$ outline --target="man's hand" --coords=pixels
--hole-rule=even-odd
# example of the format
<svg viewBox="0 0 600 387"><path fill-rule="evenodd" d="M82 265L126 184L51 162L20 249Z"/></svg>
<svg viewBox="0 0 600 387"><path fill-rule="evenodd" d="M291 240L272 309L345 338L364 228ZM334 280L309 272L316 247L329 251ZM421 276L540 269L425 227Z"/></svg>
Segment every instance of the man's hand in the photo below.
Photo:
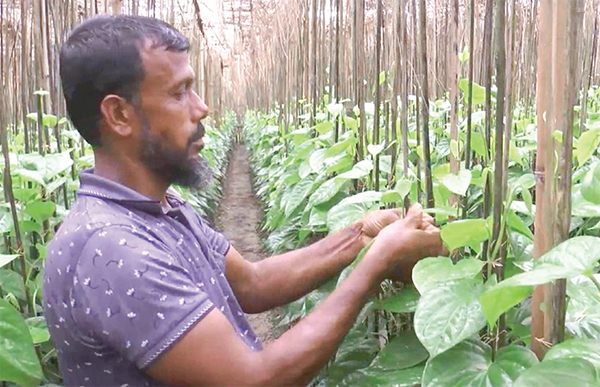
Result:
<svg viewBox="0 0 600 387"><path fill-rule="evenodd" d="M400 208L396 208L392 209L389 209L373 211L369 213L356 223L362 225L362 232L364 236L368 237L369 240L378 236L379 232L389 225L403 218L404 216L404 209ZM423 214L423 221L433 225L433 218L427 214Z"/></svg>
<svg viewBox="0 0 600 387"><path fill-rule="evenodd" d="M417 261L425 257L443 255L448 253L444 247L440 238L440 230L432 224L433 219L428 215L423 215L421 206L417 204L412 206L404 218L396 220L386 226L378 233L378 237L372 247L385 262L387 269L385 277L410 283L412 270Z"/></svg>

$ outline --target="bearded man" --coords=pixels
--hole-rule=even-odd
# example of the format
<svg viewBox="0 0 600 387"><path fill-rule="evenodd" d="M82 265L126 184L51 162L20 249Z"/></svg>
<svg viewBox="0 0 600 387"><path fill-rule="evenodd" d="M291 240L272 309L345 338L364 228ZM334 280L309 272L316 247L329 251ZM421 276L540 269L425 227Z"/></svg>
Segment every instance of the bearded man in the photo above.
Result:
<svg viewBox="0 0 600 387"><path fill-rule="evenodd" d="M60 57L61 77L68 113L75 127L94 148L95 169L83 172L77 200L48 249L45 271L44 295L47 321L58 355L61 370L66 385L306 385L331 358L367 300L382 280L400 272L406 280L415 262L424 256L437 255L443 250L438 231L416 206L402 220L396 210L375 211L351 226L308 247L253 263L244 260L223 236L214 230L169 187L173 184L200 188L211 175L206 163L200 156L204 129L201 123L209 110L193 89L194 75L188 61L188 42L176 29L159 20L135 16L99 16L77 26L63 46ZM315 289L351 263L368 241L377 235L377 239L347 279L307 317L264 348L245 319L245 313L258 313L290 302Z"/></svg>

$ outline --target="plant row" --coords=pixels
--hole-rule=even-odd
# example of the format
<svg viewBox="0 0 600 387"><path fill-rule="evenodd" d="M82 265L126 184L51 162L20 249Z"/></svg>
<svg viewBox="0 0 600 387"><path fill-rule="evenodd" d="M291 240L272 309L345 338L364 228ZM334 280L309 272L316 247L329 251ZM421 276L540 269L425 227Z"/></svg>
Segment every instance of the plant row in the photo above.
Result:
<svg viewBox="0 0 600 387"><path fill-rule="evenodd" d="M450 103L443 99L430 102L431 177L436 207L427 209L441 226L441 237L453 256L425 258L414 267L411 286L383 283L380 294L368 304L331 363L315 383L326 385L466 386L471 385L508 386L600 385L600 287L598 269L600 240L597 236L600 214L600 171L597 149L600 143L600 115L598 111L598 88L590 91L588 121L575 140L570 239L533 261L533 220L535 212L535 177L532 170L536 146L536 114L518 106L513 113L508 169L508 189L499 226L505 245L492 238L494 224L491 216L485 216L484 205L495 193L484 185L494 176L492 138L485 139L485 111L474 109L471 140L474 165L466 170L464 161L458 174L450 172L450 155L463 160L467 119L460 118L458 141L451 139L448 126ZM257 193L265 207L263 229L268 235L264 245L274 253L296 248L345 227L372 210L424 200L423 144L419 142L416 114L409 115L406 145L384 129L374 135L375 116L372 104L362 109L348 109L348 100L330 104L325 99L310 127L308 114L300 126L287 128L278 111L270 113L247 112L244 133L252 164ZM530 349L531 296L534 286L560 279L567 280L566 341L550 349L541 363ZM304 316L342 281L350 267L337 279L289 306L281 318L282 327ZM506 252L504 279L500 281L492 271L503 248ZM485 101L485 90L475 87L474 104ZM402 165L402 158L393 156L407 150L408 165ZM388 130L402 130L398 122L390 124ZM416 111L414 97L408 107L410 114ZM364 114L365 128L360 129L360 114ZM378 120L387 126L384 114ZM498 332L499 318L503 328Z"/></svg>

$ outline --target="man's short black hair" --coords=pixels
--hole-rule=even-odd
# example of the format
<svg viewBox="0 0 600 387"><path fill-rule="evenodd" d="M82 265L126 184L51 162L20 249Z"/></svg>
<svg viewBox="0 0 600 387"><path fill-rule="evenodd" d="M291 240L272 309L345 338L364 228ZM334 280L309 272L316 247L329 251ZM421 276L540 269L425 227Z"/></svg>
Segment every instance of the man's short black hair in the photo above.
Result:
<svg viewBox="0 0 600 387"><path fill-rule="evenodd" d="M187 39L178 31L168 24L157 19L138 16L112 15L104 15L89 19L75 28L61 49L60 58L60 74L68 114L74 125L87 142L94 147L100 146L99 122L101 117L99 104L107 94L115 94L135 103L140 85L144 77L144 71L140 51L144 43L149 41L153 47L164 47L168 50L178 52L187 51L189 47Z"/></svg>

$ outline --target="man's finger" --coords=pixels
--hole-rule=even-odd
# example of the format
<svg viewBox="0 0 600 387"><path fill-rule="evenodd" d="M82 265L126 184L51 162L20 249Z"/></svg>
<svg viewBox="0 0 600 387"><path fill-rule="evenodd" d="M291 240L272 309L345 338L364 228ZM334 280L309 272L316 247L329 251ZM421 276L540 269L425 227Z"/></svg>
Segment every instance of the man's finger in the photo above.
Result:
<svg viewBox="0 0 600 387"><path fill-rule="evenodd" d="M423 215L422 210L422 206L418 203L410 207L408 211L404 220L407 223L412 225L417 228L421 228L422 224Z"/></svg>
<svg viewBox="0 0 600 387"><path fill-rule="evenodd" d="M423 221L426 222L433 224L434 223L434 219L430 214L424 213L423 216Z"/></svg>

